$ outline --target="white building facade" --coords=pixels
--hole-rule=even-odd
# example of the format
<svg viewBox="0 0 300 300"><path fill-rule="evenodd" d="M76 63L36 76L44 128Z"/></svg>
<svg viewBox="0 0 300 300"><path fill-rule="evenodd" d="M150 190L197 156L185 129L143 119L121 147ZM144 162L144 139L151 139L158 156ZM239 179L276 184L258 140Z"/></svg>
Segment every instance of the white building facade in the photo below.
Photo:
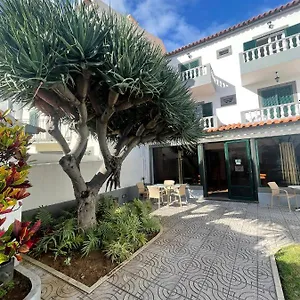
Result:
<svg viewBox="0 0 300 300"><path fill-rule="evenodd" d="M178 70L192 93L198 112L203 118L204 136L199 142L198 150L192 155L179 147L151 147L151 180L155 183L165 179L172 179L198 187L205 198L251 201L258 201L262 204L267 204L270 198L268 182L274 181L280 186L300 185L300 161L300 91L300 1L294 1L287 4L171 52L167 54L174 69Z"/></svg>

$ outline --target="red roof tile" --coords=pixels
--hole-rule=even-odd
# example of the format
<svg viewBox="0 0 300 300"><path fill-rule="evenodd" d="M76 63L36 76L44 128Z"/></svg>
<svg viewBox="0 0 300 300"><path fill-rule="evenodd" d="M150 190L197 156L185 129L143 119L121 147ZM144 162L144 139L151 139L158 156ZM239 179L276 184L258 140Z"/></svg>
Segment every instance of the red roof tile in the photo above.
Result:
<svg viewBox="0 0 300 300"><path fill-rule="evenodd" d="M211 132L224 131L236 129L246 128L260 126L276 124L292 122L296 122L296 121L300 120L300 116L294 116L292 117L283 118L281 119L269 120L257 122L253 122L245 123L246 124L241 123L233 124L223 125L217 128L211 128L205 131L207 132Z"/></svg>
<svg viewBox="0 0 300 300"><path fill-rule="evenodd" d="M203 38L199 40L179 48L167 53L166 55L169 56L180 52L201 44L205 42L209 41L233 31L237 29L239 29L248 25L254 23L263 19L274 15L283 11L291 8L296 6L300 4L300 0L295 0L283 5L282 5L267 12L258 15L240 23L223 30L219 32Z"/></svg>

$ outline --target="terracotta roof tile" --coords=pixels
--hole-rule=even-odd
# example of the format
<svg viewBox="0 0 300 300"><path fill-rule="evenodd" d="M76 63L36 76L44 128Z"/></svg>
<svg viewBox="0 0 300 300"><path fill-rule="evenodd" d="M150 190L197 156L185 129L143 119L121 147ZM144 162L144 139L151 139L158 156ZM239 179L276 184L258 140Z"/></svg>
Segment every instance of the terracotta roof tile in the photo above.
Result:
<svg viewBox="0 0 300 300"><path fill-rule="evenodd" d="M220 31L207 37L205 37L199 40L179 48L165 54L168 56L172 55L191 48L197 45L199 45L203 43L226 34L235 30L243 27L255 22L259 21L264 18L269 17L275 14L279 13L283 11L299 5L300 4L300 0L295 0L283 5L282 5L267 12L258 15L228 28Z"/></svg>
<svg viewBox="0 0 300 300"><path fill-rule="evenodd" d="M300 116L294 116L292 117L288 117L280 119L269 120L257 122L249 122L244 124L242 123L233 124L223 125L217 128L211 128L205 131L208 132L226 131L229 130L238 129L254 127L267 125L278 124L282 123L295 122L300 120Z"/></svg>

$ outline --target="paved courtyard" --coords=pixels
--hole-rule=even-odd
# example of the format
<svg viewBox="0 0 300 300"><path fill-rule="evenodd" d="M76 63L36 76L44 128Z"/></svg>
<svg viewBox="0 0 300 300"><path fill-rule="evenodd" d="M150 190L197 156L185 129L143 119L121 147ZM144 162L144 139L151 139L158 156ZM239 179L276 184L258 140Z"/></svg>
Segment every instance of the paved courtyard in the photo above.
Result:
<svg viewBox="0 0 300 300"><path fill-rule="evenodd" d="M295 241L300 243L300 213L294 212L290 213L284 208L262 208L255 204L198 200L185 205L181 208L176 206L164 207L154 213L162 217L164 232L157 240L92 293L88 295L63 282L42 270L27 263L26 266L32 269L42 277L42 299L83 299L87 300L126 299L181 300L185 299L228 300L276 299L275 290L269 257L270 253L284 245Z"/></svg>

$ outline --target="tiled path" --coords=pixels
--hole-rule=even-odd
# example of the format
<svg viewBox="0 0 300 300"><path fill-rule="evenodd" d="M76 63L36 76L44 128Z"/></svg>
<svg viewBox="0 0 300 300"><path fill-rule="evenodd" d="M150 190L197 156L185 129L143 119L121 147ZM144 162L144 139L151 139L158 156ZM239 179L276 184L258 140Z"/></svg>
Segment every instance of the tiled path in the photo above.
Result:
<svg viewBox="0 0 300 300"><path fill-rule="evenodd" d="M300 242L300 213L289 213L286 209L277 209L259 208L256 204L247 204L227 202L205 201L201 200L187 205L181 208L177 207L164 207L155 212L163 217L164 233L151 245L117 273L108 281L95 290L92 294L87 295L64 283L58 279L31 265L27 265L41 276L43 288L42 295L43 299L81 299L90 300L145 299L158 300L162 299L179 300L188 299L223 300L251 300L276 299L273 278L268 255L277 248L294 241Z"/></svg>

